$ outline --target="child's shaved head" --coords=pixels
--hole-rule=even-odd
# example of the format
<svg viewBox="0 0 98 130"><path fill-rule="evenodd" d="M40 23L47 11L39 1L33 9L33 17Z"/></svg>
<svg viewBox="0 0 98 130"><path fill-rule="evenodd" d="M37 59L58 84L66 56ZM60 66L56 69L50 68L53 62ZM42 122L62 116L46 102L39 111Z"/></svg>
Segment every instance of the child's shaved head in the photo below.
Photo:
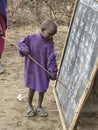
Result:
<svg viewBox="0 0 98 130"><path fill-rule="evenodd" d="M53 28L53 31L55 35L57 32L57 27L56 23L51 20L44 20L41 24L41 31L43 31L51 27Z"/></svg>

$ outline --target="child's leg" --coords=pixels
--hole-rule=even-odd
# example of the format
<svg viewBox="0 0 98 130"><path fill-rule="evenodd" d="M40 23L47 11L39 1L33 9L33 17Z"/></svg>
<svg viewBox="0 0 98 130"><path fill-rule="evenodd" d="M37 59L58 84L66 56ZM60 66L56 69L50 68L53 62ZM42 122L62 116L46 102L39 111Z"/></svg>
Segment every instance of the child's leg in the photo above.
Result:
<svg viewBox="0 0 98 130"><path fill-rule="evenodd" d="M28 101L27 114L29 117L33 117L35 114L34 107L32 105L33 98L35 91L36 90L29 89L28 97Z"/></svg>
<svg viewBox="0 0 98 130"><path fill-rule="evenodd" d="M40 92L39 93L39 94L38 107L41 108L42 106L43 99L44 97L44 93Z"/></svg>
<svg viewBox="0 0 98 130"><path fill-rule="evenodd" d="M43 99L44 97L44 93L40 92L39 93L39 97L37 110L36 110L38 115L42 117L46 117L48 114L42 106Z"/></svg>
<svg viewBox="0 0 98 130"><path fill-rule="evenodd" d="M28 106L32 106L32 102L35 91L36 90L29 89L28 98Z"/></svg>

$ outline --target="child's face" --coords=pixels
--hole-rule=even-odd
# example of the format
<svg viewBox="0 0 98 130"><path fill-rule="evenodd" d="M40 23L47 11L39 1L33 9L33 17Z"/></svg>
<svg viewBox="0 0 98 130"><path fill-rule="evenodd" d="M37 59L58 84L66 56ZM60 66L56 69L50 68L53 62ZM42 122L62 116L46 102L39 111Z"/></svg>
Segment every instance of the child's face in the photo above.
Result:
<svg viewBox="0 0 98 130"><path fill-rule="evenodd" d="M42 31L42 35L45 40L49 41L53 40L53 36L55 35L54 30L54 28L50 26L51 27L49 27L46 29Z"/></svg>

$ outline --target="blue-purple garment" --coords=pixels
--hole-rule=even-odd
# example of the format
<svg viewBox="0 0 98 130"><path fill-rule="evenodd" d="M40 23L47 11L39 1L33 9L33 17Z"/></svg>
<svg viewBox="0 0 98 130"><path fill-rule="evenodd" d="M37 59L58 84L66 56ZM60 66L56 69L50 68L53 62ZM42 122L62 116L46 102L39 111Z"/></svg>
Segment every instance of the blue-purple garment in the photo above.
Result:
<svg viewBox="0 0 98 130"><path fill-rule="evenodd" d="M7 13L6 9L7 5L7 0L0 0L0 14L4 16L6 24L7 27Z"/></svg>
<svg viewBox="0 0 98 130"><path fill-rule="evenodd" d="M18 48L20 48L24 51L29 51L30 55L46 69L52 74L53 74L54 77L56 77L58 69L57 70L56 56L54 52L54 43L49 41L44 40L40 34L41 33L36 33L38 34L31 34L27 36L22 40L18 43ZM37 90L39 92L44 92L46 91L48 87L49 81L50 80L48 75L47 72L46 72L35 63L27 56L25 56L24 71L24 80L25 86L34 90ZM22 56L24 56L23 52L19 50L19 54Z"/></svg>

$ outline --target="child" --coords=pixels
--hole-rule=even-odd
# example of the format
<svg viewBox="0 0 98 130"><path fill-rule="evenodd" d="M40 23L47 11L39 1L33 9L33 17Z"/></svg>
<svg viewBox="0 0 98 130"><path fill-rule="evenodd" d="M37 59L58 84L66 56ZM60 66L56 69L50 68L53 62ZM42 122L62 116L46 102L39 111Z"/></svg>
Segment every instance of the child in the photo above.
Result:
<svg viewBox="0 0 98 130"><path fill-rule="evenodd" d="M55 35L57 32L57 26L53 21L49 20L46 20L42 22L41 27L41 32L36 34L31 34L27 36L22 40L18 43L19 53L21 56L25 56L24 71L24 80L25 86L29 88L28 100L27 115L30 116L34 116L35 114L34 108L32 104L34 93L36 91L40 92L39 93L39 97L38 104L36 111L39 116L43 116L44 117L48 115L44 108L42 106L42 102L44 97L44 93L45 93L48 87L49 81L51 77L52 80L56 80L57 73L58 69L57 70L56 56L54 52L54 48L53 35ZM46 69L49 71L50 75L49 75L39 66L28 57L29 54L38 62Z"/></svg>
<svg viewBox="0 0 98 130"><path fill-rule="evenodd" d="M0 0L0 73L1 75L4 71L4 68L2 64L1 63L2 54L4 49L5 38L3 37L5 37L5 33L7 26L7 11L6 13L7 0Z"/></svg>

